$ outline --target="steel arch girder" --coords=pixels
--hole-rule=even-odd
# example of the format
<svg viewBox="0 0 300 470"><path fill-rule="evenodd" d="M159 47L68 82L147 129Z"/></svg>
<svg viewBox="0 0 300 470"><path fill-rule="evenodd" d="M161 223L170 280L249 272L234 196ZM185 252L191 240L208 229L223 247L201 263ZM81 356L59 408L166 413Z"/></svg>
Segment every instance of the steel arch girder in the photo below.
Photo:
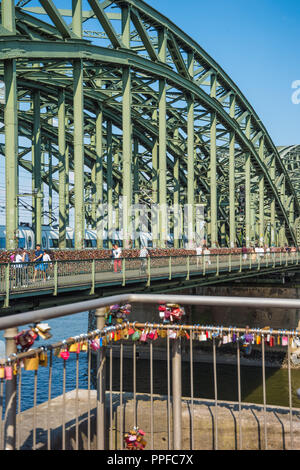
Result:
<svg viewBox="0 0 300 470"><path fill-rule="evenodd" d="M246 153L250 153L258 169L258 173L262 173L270 191L275 197L279 211L290 232L291 239L296 242L294 231L290 224L288 215L278 193L277 189L270 176L265 165L261 160L251 140L247 138L235 119L231 118L221 105L218 100L209 96L192 81L182 76L175 72L168 66L161 63L152 62L124 49L120 50L112 50L88 44L85 41L81 42L71 40L65 43L60 42L55 44L55 51L53 51L52 43L48 43L37 41L31 42L7 39L3 41L3 47L0 53L0 59L7 58L7 50L10 50L9 58L36 59L40 58L41 61L50 58L62 59L66 57L70 60L77 58L86 59L97 62L111 64L118 64L118 67L129 66L138 71L146 72L152 76L165 79L175 87L186 93L192 93L195 99L201 104L210 112L215 112L218 119L228 130L234 132L237 140ZM300 214L298 199L293 195L295 204L296 214ZM287 183L289 181L288 175L284 171Z"/></svg>

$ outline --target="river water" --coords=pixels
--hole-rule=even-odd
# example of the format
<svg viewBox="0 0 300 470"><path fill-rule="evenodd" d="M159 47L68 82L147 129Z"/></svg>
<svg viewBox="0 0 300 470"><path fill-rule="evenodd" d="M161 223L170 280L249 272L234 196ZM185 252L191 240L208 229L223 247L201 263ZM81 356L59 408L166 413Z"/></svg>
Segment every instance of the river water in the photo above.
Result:
<svg viewBox="0 0 300 470"><path fill-rule="evenodd" d="M288 369L266 367L266 393L268 405L289 406L288 379ZM52 335L51 343L86 332L88 327L88 311L83 313L49 321ZM241 366L241 389L243 402L263 404L262 373L262 367L250 366ZM218 400L236 401L238 397L237 370L236 365L218 364L217 369L218 391ZM194 398L201 398L214 399L213 365L209 363L195 363L193 376L194 384ZM34 372L22 371L21 404L22 411L33 406L34 392ZM167 394L167 367L165 361L154 361L153 368L153 385L155 394ZM137 359L137 392L150 393L150 372L148 360ZM53 368L51 398L62 395L63 387L63 360L53 355ZM38 383L37 404L48 400L48 381L49 369L40 367L38 371ZM66 367L66 391L72 391L76 385L76 354L70 354ZM88 388L88 355L82 352L79 356L80 371L79 376L79 388ZM124 366L123 387L124 391L132 391L133 380L132 375L132 360L124 358ZM300 387L300 370L292 370L292 393L293 407L300 407L300 400L297 396L297 391ZM182 362L182 370L184 379L182 392L183 396L190 396L190 368L189 363ZM113 358L113 390L119 390L119 358ZM44 344L41 340L35 342L35 347ZM3 340L3 332L0 332L0 341ZM109 379L109 369L107 375Z"/></svg>

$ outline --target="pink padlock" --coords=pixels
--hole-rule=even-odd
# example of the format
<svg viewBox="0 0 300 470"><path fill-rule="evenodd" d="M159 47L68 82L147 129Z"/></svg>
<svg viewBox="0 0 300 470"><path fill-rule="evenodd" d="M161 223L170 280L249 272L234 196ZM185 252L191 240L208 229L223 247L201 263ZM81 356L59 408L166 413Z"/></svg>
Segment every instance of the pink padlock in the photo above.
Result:
<svg viewBox="0 0 300 470"><path fill-rule="evenodd" d="M65 360L67 360L68 359L70 355L69 351L65 350L66 351L61 351L60 353L60 357L64 359Z"/></svg>
<svg viewBox="0 0 300 470"><path fill-rule="evenodd" d="M5 379L8 380L12 380L13 375L13 371L12 366L5 366Z"/></svg>
<svg viewBox="0 0 300 470"><path fill-rule="evenodd" d="M92 340L90 343L91 350L92 348L95 351L99 349L100 347L100 345L99 340Z"/></svg>

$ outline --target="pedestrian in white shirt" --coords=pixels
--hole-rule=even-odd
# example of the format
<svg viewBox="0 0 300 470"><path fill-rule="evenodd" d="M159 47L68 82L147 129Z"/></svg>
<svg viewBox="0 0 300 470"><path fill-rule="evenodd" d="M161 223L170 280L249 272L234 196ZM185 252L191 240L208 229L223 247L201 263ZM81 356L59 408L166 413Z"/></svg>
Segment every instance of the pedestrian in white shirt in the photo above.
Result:
<svg viewBox="0 0 300 470"><path fill-rule="evenodd" d="M210 251L208 247L206 245L203 250L203 254L205 257L205 262L209 265L211 265L210 255Z"/></svg>
<svg viewBox="0 0 300 470"><path fill-rule="evenodd" d="M141 273L145 273L146 271L147 258L149 257L149 253L147 248L144 245L140 250L139 257L141 260L140 271Z"/></svg>
<svg viewBox="0 0 300 470"><path fill-rule="evenodd" d="M49 254L50 253L45 252L43 255L43 268L44 280L46 280L46 278L50 279L50 276L47 275L47 273L49 265L48 263L51 262L51 258Z"/></svg>
<svg viewBox="0 0 300 470"><path fill-rule="evenodd" d="M22 276L23 258L21 250L18 249L16 254L14 262L16 275L16 286L14 287L20 287L21 285Z"/></svg>
<svg viewBox="0 0 300 470"><path fill-rule="evenodd" d="M121 260L122 250L116 243L113 248L113 252L112 252L114 260L114 272L117 273L119 268L121 273L122 271L122 264Z"/></svg>
<svg viewBox="0 0 300 470"><path fill-rule="evenodd" d="M200 264L201 266L201 259L202 251L203 251L201 246L199 246L196 248L197 264L197 268Z"/></svg>

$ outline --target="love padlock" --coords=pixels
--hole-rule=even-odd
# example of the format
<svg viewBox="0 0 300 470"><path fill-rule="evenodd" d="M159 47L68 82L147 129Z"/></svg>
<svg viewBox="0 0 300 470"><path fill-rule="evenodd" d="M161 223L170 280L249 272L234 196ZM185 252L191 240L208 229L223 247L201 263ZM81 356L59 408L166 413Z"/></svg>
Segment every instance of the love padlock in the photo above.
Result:
<svg viewBox="0 0 300 470"><path fill-rule="evenodd" d="M13 376L13 369L11 365L7 365L6 367L5 365L5 379L8 380L12 380Z"/></svg>
<svg viewBox="0 0 300 470"><path fill-rule="evenodd" d="M66 348L64 351L63 349L60 353L60 357L65 360L65 361L69 359L70 354L68 350Z"/></svg>

